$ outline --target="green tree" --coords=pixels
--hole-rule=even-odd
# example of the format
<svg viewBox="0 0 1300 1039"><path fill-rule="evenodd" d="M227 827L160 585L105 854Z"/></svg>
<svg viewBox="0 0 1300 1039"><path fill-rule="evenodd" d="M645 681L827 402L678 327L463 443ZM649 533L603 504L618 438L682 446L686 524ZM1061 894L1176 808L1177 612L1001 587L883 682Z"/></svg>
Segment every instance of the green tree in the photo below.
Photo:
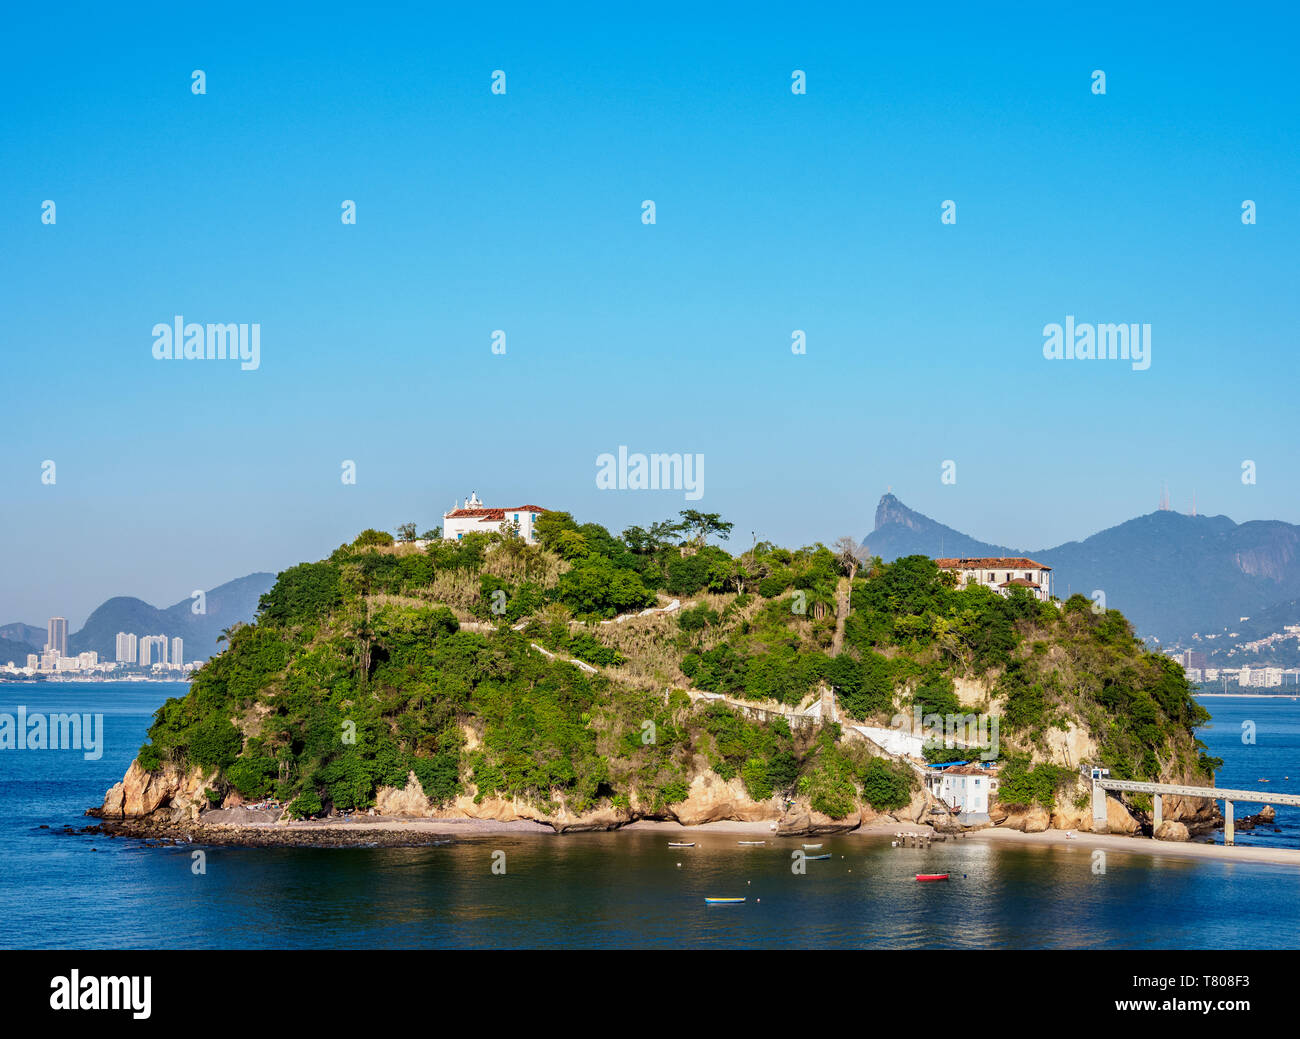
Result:
<svg viewBox="0 0 1300 1039"><path fill-rule="evenodd" d="M565 531L576 530L577 525L570 513L562 511L547 511L538 516L534 523L534 536L543 548L553 551L558 551L557 543L560 535Z"/></svg>
<svg viewBox="0 0 1300 1039"><path fill-rule="evenodd" d="M719 513L706 513L692 509L681 511L682 522L679 528L690 533L692 541L698 546L702 547L709 536L716 535L725 540L729 538L735 524L723 521Z"/></svg>
<svg viewBox="0 0 1300 1039"><path fill-rule="evenodd" d="M353 548L365 548L391 545L395 542L392 535L384 531L368 528L359 534L352 544Z"/></svg>

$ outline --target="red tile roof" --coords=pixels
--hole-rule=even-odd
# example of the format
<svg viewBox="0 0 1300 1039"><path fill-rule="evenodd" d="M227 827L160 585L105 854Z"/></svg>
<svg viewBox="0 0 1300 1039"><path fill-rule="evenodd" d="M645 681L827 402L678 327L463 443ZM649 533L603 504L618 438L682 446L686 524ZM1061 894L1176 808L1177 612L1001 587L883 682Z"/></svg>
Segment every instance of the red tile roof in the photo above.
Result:
<svg viewBox="0 0 1300 1039"><path fill-rule="evenodd" d="M506 512L528 512L543 513L548 511L540 507L532 505L526 505L517 507L505 508L459 508L444 514L444 518L477 518L483 521L504 521Z"/></svg>
<svg viewBox="0 0 1300 1039"><path fill-rule="evenodd" d="M975 569L979 568L992 569L1033 569L1050 570L1051 568L1026 557L973 557L969 558L943 558L935 559L936 565L943 569Z"/></svg>
<svg viewBox="0 0 1300 1039"><path fill-rule="evenodd" d="M1016 578L998 585L1003 588L1014 586L1019 586L1038 589L1040 586L1034 582L1021 578Z"/></svg>

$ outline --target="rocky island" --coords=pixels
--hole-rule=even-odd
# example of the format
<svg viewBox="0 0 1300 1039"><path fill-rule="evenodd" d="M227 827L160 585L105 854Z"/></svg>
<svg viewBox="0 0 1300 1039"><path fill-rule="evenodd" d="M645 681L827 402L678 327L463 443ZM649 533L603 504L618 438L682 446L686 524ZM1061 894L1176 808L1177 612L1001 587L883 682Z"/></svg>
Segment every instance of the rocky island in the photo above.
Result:
<svg viewBox="0 0 1300 1039"><path fill-rule="evenodd" d="M323 560L286 569L261 600L255 622L226 632L227 649L198 670L188 694L160 707L137 759L94 814L107 832L228 843L427 843L442 833L504 828L556 832L611 829L651 821L692 826L730 823L779 834L841 833L884 821L962 828L925 782L925 764L872 736L915 716L994 719L995 747L926 744L922 756L933 762L983 751L999 781L987 824L1027 831L1090 829L1091 811L1081 765L1100 764L1121 778L1212 786L1217 760L1207 757L1194 729L1208 720L1177 663L1145 649L1123 616L1081 597L1043 602L1019 588L959 587L926 556L862 560L852 540L791 550L761 542L737 556L710 542L731 532L719 516L687 510L679 520L613 533L560 512L543 513L530 540L512 531L417 543L370 530ZM1214 804L1172 798L1164 806L1163 837L1183 840L1216 824ZM1111 833L1148 830L1150 805L1137 796L1108 802Z"/></svg>

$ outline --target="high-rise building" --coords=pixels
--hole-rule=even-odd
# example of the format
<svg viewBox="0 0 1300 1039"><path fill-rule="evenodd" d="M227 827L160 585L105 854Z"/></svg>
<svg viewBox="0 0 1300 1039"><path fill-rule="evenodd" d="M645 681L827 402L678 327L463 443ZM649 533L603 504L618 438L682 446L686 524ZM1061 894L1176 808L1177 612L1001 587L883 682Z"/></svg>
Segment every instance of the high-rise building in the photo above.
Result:
<svg viewBox="0 0 1300 1039"><path fill-rule="evenodd" d="M62 617L50 617L48 625L47 649L53 652L58 656L67 656L68 650L68 639L67 620Z"/></svg>
<svg viewBox="0 0 1300 1039"><path fill-rule="evenodd" d="M171 664L173 668L179 669L183 663L183 640L179 637L174 637L171 641Z"/></svg>
<svg viewBox="0 0 1300 1039"><path fill-rule="evenodd" d="M139 636L139 643L138 664L143 667L148 667L155 663L167 665L169 645L167 635L156 635L152 636ZM158 653L154 653L156 647Z"/></svg>
<svg viewBox="0 0 1300 1039"><path fill-rule="evenodd" d="M138 640L136 635L132 633L119 632L116 637L116 653L115 658L118 662L135 663L138 655Z"/></svg>

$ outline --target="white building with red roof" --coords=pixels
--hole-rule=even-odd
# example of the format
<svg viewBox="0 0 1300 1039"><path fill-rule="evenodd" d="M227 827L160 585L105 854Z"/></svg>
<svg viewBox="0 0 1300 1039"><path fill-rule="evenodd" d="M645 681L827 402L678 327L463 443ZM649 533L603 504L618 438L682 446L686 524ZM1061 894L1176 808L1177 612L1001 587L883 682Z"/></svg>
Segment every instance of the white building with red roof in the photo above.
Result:
<svg viewBox="0 0 1300 1039"><path fill-rule="evenodd" d="M964 587L970 583L980 584L1004 595L1015 587L1027 587L1040 601L1048 601L1050 597L1050 580L1051 568L1026 557L975 557L971 558L941 558L934 561L941 570L957 573L958 577L958 588Z"/></svg>
<svg viewBox="0 0 1300 1039"><path fill-rule="evenodd" d="M474 492L470 497L464 500L463 506L454 508L443 516L442 532L444 540L459 540L469 533L491 533L517 528L519 536L532 545L537 542L534 531L536 520L547 510L535 505L525 505L503 508L485 507Z"/></svg>

